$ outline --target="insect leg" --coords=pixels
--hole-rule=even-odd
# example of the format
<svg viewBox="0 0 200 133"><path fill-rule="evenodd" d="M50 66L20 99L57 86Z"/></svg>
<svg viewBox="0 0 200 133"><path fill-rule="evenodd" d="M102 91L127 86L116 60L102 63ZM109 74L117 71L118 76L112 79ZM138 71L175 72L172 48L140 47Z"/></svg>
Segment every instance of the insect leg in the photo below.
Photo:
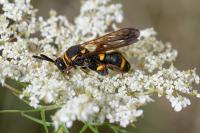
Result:
<svg viewBox="0 0 200 133"><path fill-rule="evenodd" d="M68 74L70 73L70 71L73 67L74 66L70 66L66 68L63 72L63 73Z"/></svg>
<svg viewBox="0 0 200 133"><path fill-rule="evenodd" d="M87 68L88 67L82 67L79 69L83 70L81 71L85 73L85 74L89 74L89 72Z"/></svg>
<svg viewBox="0 0 200 133"><path fill-rule="evenodd" d="M104 70L97 70L96 72L101 75L104 76L108 75L109 73L107 68L102 69Z"/></svg>
<svg viewBox="0 0 200 133"><path fill-rule="evenodd" d="M121 73L122 77L125 77L123 76L124 72L122 70L121 71L119 67L111 64L106 64L106 67L112 69L113 70Z"/></svg>

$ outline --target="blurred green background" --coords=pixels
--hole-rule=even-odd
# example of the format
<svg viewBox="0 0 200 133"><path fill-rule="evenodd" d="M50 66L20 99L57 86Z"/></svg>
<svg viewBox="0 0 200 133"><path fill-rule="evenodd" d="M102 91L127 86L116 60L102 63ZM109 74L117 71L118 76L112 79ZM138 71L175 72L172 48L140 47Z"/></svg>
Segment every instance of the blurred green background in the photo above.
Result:
<svg viewBox="0 0 200 133"><path fill-rule="evenodd" d="M114 1L115 2L120 2L123 4L124 16L124 21L119 27L135 27L142 29L150 27L154 27L157 32L159 33L158 38L164 42L171 42L174 48L178 50L179 54L175 66L182 70L197 67L197 73L200 74L200 1L198 0L120 0ZM140 118L136 124L136 127L133 132L136 133L200 133L200 100L198 99L191 98L192 105L178 113L174 112L169 103L165 98L156 98L156 101L144 107L144 117ZM20 114L0 114L0 133L43 133L44 131L43 127L34 123L31 121L21 117ZM73 21L74 17L78 16L80 4L79 0L33 0L33 6L39 9L39 15L48 16L48 11L51 9L55 9L61 14L67 16L69 20ZM28 109L29 107L10 93L10 91L4 88L0 88L0 109ZM112 132L108 130L101 131L107 133ZM76 132L78 128L75 127L72 129Z"/></svg>

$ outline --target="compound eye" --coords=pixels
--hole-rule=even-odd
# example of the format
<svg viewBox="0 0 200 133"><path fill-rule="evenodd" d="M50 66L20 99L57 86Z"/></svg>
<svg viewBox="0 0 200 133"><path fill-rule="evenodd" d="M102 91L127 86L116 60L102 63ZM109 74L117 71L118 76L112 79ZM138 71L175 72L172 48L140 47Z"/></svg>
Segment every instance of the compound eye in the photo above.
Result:
<svg viewBox="0 0 200 133"><path fill-rule="evenodd" d="M67 67L65 65L64 62L61 61L63 60L58 59L55 61L55 65L59 68L58 69L63 70Z"/></svg>
<svg viewBox="0 0 200 133"><path fill-rule="evenodd" d="M62 66L62 63L59 63L59 67L62 68L63 64Z"/></svg>
<svg viewBox="0 0 200 133"><path fill-rule="evenodd" d="M64 68L65 70L65 68L64 64L60 63L59 64L59 68L63 70Z"/></svg>

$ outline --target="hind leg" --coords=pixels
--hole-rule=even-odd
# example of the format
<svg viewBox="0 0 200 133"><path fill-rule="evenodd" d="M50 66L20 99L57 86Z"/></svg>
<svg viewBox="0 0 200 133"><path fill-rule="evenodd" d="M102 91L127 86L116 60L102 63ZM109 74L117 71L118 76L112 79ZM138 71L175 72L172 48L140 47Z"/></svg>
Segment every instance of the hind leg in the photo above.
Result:
<svg viewBox="0 0 200 133"><path fill-rule="evenodd" d="M110 64L107 64L106 67L117 72L121 73L123 79L124 75L124 71L120 70L120 68L118 66Z"/></svg>
<svg viewBox="0 0 200 133"><path fill-rule="evenodd" d="M89 74L89 72L87 68L88 67L82 67L79 69L83 70L81 71L85 73L85 74Z"/></svg>
<svg viewBox="0 0 200 133"><path fill-rule="evenodd" d="M109 74L108 69L106 67L105 69L96 71L97 73L103 76L105 76Z"/></svg>

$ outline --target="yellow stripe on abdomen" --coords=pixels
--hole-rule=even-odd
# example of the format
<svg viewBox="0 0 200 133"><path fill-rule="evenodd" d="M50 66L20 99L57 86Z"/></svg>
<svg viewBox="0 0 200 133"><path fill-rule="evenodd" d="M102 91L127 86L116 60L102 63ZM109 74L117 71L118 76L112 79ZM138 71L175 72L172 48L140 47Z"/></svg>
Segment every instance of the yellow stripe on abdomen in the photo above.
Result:
<svg viewBox="0 0 200 133"><path fill-rule="evenodd" d="M126 63L126 61L122 56L121 61L120 70L123 70Z"/></svg>
<svg viewBox="0 0 200 133"><path fill-rule="evenodd" d="M98 54L99 60L102 61L104 60L105 56L105 54Z"/></svg>
<svg viewBox="0 0 200 133"><path fill-rule="evenodd" d="M82 52L80 53L85 54L86 53L86 49L84 49L80 51Z"/></svg>
<svg viewBox="0 0 200 133"><path fill-rule="evenodd" d="M76 55L72 57L71 60L74 61L76 59L77 55Z"/></svg>
<svg viewBox="0 0 200 133"><path fill-rule="evenodd" d="M101 71L101 70L105 69L105 65L103 63L101 66L100 64L97 68L97 71Z"/></svg>

